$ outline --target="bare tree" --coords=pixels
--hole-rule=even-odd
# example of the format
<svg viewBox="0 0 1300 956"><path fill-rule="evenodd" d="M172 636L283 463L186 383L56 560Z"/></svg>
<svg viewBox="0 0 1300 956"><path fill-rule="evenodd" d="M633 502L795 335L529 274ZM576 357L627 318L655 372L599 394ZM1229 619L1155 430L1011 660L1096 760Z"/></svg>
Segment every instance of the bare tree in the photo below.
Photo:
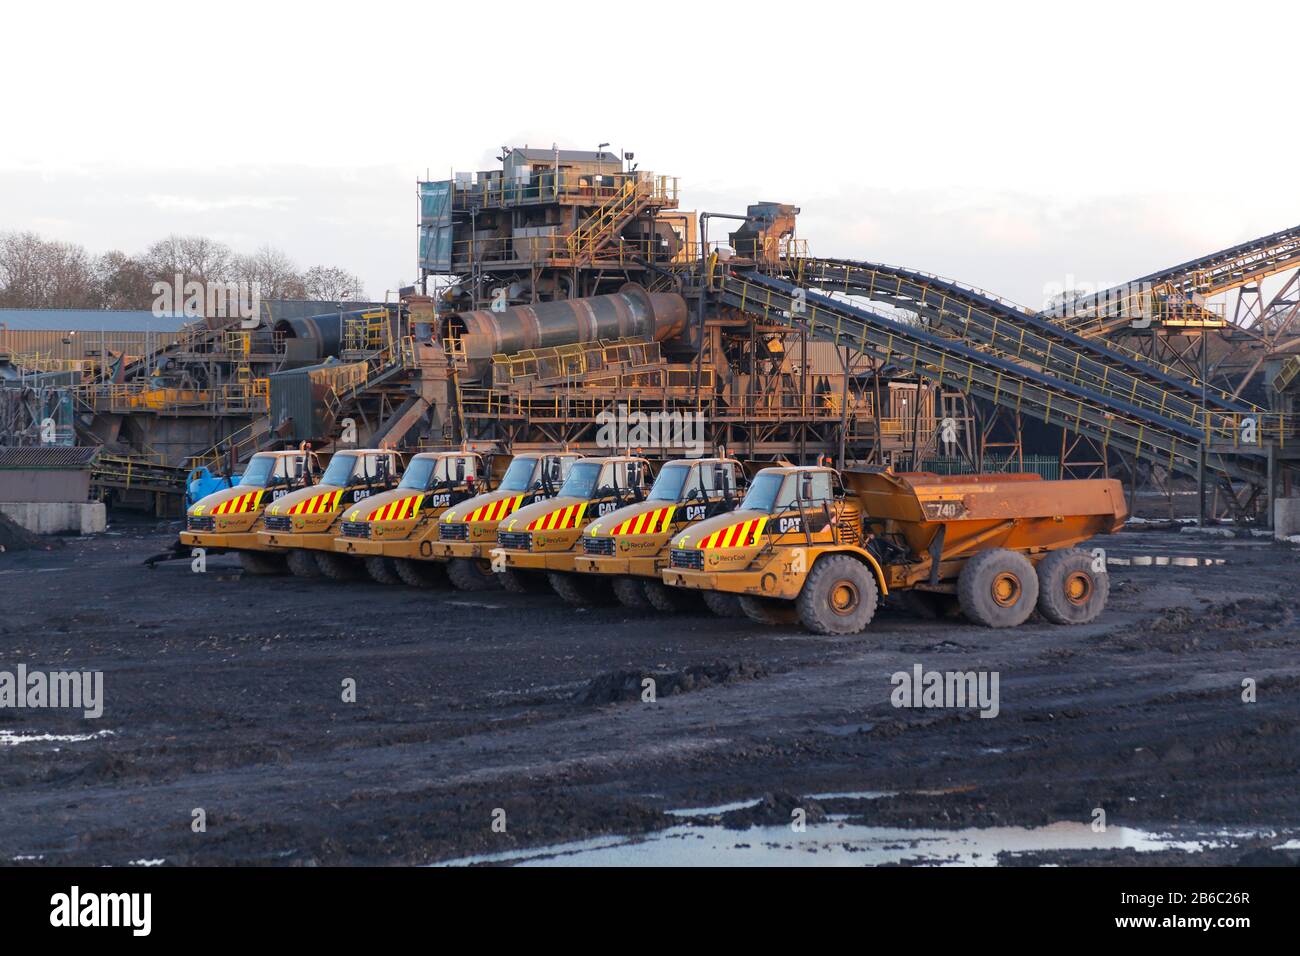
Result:
<svg viewBox="0 0 1300 956"><path fill-rule="evenodd" d="M97 278L91 258L83 247L69 243L44 241L35 233L5 233L0 239L0 305L11 307L78 308L93 308L100 304Z"/></svg>
<svg viewBox="0 0 1300 956"><path fill-rule="evenodd" d="M141 257L147 275L151 281L173 282L176 275L180 274L184 281L215 282L228 281L233 278L234 255L229 247L218 241L202 236L182 236L174 234L152 244Z"/></svg>
<svg viewBox="0 0 1300 956"><path fill-rule="evenodd" d="M286 253L272 247L264 246L251 255L236 257L234 261L234 278L240 281L259 284L261 299L305 298L304 282L295 264Z"/></svg>
<svg viewBox="0 0 1300 956"><path fill-rule="evenodd" d="M102 307L110 309L143 309L152 307L154 296L151 279L143 262L139 259L115 250L100 256L95 265L99 295Z"/></svg>
<svg viewBox="0 0 1300 956"><path fill-rule="evenodd" d="M315 266L304 272L303 279L306 298L324 301L363 301L365 297L364 283L360 277L341 268L328 266Z"/></svg>

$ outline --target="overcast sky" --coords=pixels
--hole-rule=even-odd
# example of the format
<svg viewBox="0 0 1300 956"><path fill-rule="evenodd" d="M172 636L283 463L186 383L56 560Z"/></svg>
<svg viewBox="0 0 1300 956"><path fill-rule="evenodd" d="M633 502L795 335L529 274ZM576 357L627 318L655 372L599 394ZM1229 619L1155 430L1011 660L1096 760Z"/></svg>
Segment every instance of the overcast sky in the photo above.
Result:
<svg viewBox="0 0 1300 956"><path fill-rule="evenodd" d="M8 4L0 79L6 89L0 155L0 230L29 229L91 248L136 251L166 233L207 233L245 252L269 242L303 265L340 265L363 276L373 297L415 278L415 180L489 166L502 144L635 150L640 168L681 177L684 208L733 211L760 199L801 205L800 234L816 254L872 259L941 273L1037 307L1052 282L1115 283L1300 221L1300 192L1291 169L1300 139L1290 95L1296 79L1297 5L1198 3L763 3L387 3L47 3Z"/></svg>

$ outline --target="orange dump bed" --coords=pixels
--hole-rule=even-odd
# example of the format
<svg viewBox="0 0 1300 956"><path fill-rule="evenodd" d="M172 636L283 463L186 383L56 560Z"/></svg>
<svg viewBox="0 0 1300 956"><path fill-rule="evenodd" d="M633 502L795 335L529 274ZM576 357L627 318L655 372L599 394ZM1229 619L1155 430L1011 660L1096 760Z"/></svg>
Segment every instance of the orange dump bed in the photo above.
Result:
<svg viewBox="0 0 1300 956"><path fill-rule="evenodd" d="M848 470L842 473L845 488L859 500L867 521L879 533L902 535L915 555L927 554L942 531L942 557L967 555L975 548L1007 548L1019 551L1070 547L1095 535L1118 531L1127 517L1127 507L1120 481L1112 479L1046 481L1033 474L943 476L927 473L892 473Z"/></svg>

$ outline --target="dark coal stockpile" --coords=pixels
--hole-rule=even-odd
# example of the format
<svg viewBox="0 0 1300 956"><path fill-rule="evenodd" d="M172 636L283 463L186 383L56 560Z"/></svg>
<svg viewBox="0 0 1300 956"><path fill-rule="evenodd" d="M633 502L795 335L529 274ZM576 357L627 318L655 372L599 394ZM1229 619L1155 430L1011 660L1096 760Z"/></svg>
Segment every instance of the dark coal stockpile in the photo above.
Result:
<svg viewBox="0 0 1300 956"><path fill-rule="evenodd" d="M1295 590L1300 552L1262 538L1206 539L1173 531L1128 532L1098 541L1112 558L1111 607L1092 625L1059 628L1035 617L1022 627L998 632L948 618L925 620L889 605L864 633L843 639L699 614L666 615L615 608L572 609L552 595L444 590L243 575L234 556L210 556L205 574L181 560L146 570L139 561L169 548L167 532L144 526L50 550L19 551L0 519L0 583L7 600L0 626L0 696L9 674L71 671L102 674L102 717L69 708L0 706L0 864L407 864L518 859L631 859L823 861L854 852L853 862L964 862L1175 865L1215 862L1295 864L1300 827L1300 637ZM894 705L895 677L920 672L997 674L997 707ZM1211 562L1134 562L1145 556L1214 558Z"/></svg>
<svg viewBox="0 0 1300 956"><path fill-rule="evenodd" d="M63 546L63 540L57 537L35 534L18 524L0 512L0 551L11 552L34 550L54 550Z"/></svg>

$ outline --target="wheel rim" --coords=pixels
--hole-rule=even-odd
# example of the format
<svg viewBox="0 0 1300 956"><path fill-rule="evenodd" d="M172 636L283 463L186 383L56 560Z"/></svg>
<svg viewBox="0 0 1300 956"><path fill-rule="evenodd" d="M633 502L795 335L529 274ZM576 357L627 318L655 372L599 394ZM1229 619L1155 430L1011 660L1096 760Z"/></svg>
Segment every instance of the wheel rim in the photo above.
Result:
<svg viewBox="0 0 1300 956"><path fill-rule="evenodd" d="M1081 606L1087 603L1093 591L1093 584L1090 576L1081 570L1068 575L1064 583L1065 598L1073 605Z"/></svg>
<svg viewBox="0 0 1300 956"><path fill-rule="evenodd" d="M1001 607L1013 607L1019 600L1023 590L1019 578L1011 572L1004 572L997 575L992 582L991 593L994 601Z"/></svg>
<svg viewBox="0 0 1300 956"><path fill-rule="evenodd" d="M835 614L843 616L853 614L860 602L860 594L855 584L847 580L838 580L832 587L830 593L830 605Z"/></svg>

